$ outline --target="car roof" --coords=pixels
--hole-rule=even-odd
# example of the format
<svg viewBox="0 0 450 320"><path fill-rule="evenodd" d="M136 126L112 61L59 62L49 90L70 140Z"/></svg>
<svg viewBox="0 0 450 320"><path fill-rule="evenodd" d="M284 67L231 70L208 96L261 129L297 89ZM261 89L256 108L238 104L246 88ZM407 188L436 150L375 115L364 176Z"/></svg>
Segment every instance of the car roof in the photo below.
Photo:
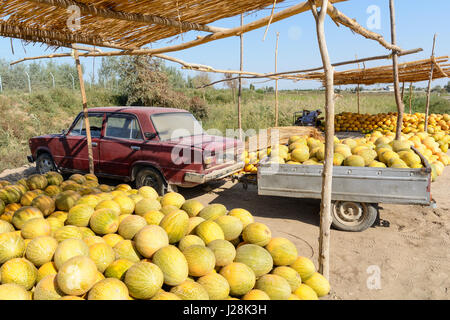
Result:
<svg viewBox="0 0 450 320"><path fill-rule="evenodd" d="M187 112L187 110L174 108L153 107L139 106L112 106L108 107L97 107L88 109L89 112L100 112L129 113L137 114L148 115L163 113Z"/></svg>

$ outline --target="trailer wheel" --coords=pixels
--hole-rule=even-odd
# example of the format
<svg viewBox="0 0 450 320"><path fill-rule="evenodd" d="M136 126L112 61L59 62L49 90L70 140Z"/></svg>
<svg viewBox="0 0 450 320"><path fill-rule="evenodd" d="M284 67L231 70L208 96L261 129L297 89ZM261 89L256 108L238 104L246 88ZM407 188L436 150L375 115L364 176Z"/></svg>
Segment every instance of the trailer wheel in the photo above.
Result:
<svg viewBox="0 0 450 320"><path fill-rule="evenodd" d="M338 230L354 232L358 232L363 231L372 226L376 220L378 215L378 211L376 207L372 204L366 203L362 203L343 201L337 201L332 203L332 208L331 212L332 218L332 226Z"/></svg>

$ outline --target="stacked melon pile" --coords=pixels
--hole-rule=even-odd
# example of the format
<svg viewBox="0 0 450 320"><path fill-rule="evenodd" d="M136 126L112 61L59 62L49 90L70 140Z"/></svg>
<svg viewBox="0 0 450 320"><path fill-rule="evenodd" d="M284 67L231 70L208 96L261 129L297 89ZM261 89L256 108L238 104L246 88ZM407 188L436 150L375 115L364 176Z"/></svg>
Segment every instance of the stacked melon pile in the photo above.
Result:
<svg viewBox="0 0 450 320"><path fill-rule="evenodd" d="M364 133L368 133L375 130L385 133L396 131L397 113L392 112L388 113L372 114L361 114L348 112L344 112L335 116L335 132L352 131L358 131ZM402 133L411 133L424 132L425 122L425 113L417 113L411 114L405 113L402 128ZM450 133L450 115L446 114L430 114L428 120L428 127L427 132L431 134L439 132Z"/></svg>
<svg viewBox="0 0 450 320"><path fill-rule="evenodd" d="M13 185L3 181L0 185L0 299L69 300L108 300L151 299L155 300L234 299L256 300L267 299L317 299L328 294L330 289L328 281L316 271L314 264L307 258L298 255L295 245L286 238L272 237L269 227L255 221L252 215L244 209L229 210L221 204L203 205L195 200L187 200L180 194L172 192L160 197L152 187L143 187L136 191L124 183L114 188L99 184L96 176L75 174L65 181L58 173L51 172L46 175L33 175Z"/></svg>
<svg viewBox="0 0 450 320"><path fill-rule="evenodd" d="M433 171L432 176L434 181L436 177L442 174L445 166L449 165L449 156L444 152L448 150L450 140L450 136L443 133L438 133L431 135L426 133L408 134L402 135L402 139L398 141L394 140L395 136L393 133L385 135L378 131L368 135L364 138L348 138L340 140L335 136L333 164L337 166L370 167L414 168L423 168L422 161L419 155L412 150L410 146L415 146L420 153L425 157L430 164ZM280 145L273 149L269 157L269 163L281 163L302 165L323 165L325 154L325 150L324 143L311 137L290 136L289 145Z"/></svg>

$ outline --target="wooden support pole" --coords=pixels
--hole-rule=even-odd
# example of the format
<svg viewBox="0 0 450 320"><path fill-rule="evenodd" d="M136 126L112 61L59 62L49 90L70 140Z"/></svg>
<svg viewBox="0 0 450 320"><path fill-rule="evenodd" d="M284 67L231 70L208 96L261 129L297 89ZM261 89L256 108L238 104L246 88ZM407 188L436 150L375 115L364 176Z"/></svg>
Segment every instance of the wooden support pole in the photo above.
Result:
<svg viewBox="0 0 450 320"><path fill-rule="evenodd" d="M429 111L431 92L431 86L433 78L434 65L434 58L435 46L437 34L435 34L433 39L433 43L431 59L432 59L431 66L430 75L428 83L427 94L426 104L425 117L425 122L424 131L427 132L428 126L428 121Z"/></svg>
<svg viewBox="0 0 450 320"><path fill-rule="evenodd" d="M241 112L242 114L241 108L242 88L242 78L239 77L239 82L238 103L238 120L239 138L242 142L242 117ZM243 69L243 34L241 34L240 37L240 70L242 73ZM241 16L241 26L243 26L244 18L242 13Z"/></svg>
<svg viewBox="0 0 450 320"><path fill-rule="evenodd" d="M278 79L276 79L275 82L275 127L278 127L279 118L278 91ZM277 71L277 65L278 51L279 33L278 31L277 34L276 42L275 55L275 74Z"/></svg>
<svg viewBox="0 0 450 320"><path fill-rule="evenodd" d="M410 83L409 94L409 114L413 113L412 112L412 93L413 95L412 86L412 82Z"/></svg>
<svg viewBox="0 0 450 320"><path fill-rule="evenodd" d="M397 106L397 110L398 114L397 118L396 135L395 140L400 140L402 129L403 120L404 106L403 102L401 98L399 84L398 56L398 51L393 50L392 54L393 66L394 88L395 98ZM391 34L391 41L393 45L396 45L396 34L395 13L394 0L390 0L389 4L390 10Z"/></svg>
<svg viewBox="0 0 450 320"><path fill-rule="evenodd" d="M357 87L357 109L359 115L360 113L360 85L358 82ZM358 64L358 71L360 68L360 66L358 62L357 66ZM357 55L355 55L356 60L358 59Z"/></svg>
<svg viewBox="0 0 450 320"><path fill-rule="evenodd" d="M92 146L92 141L89 121L87 105L87 100L86 96L84 83L82 69L79 58L78 51L76 48L73 52L79 79L80 83L80 87L82 99L83 110L86 132L88 150L89 170L90 174L94 174L94 166Z"/></svg>
<svg viewBox="0 0 450 320"><path fill-rule="evenodd" d="M334 79L333 75L334 71L330 61L325 35L324 24L328 0L322 0L322 8L319 14L313 0L309 0L311 5L311 10L316 21L317 36L323 64L326 76L325 86L326 92L325 119L325 159L323 167L322 180L322 188L320 214L319 258L319 272L329 280L329 254L330 238L331 216L331 200L332 182L334 143Z"/></svg>

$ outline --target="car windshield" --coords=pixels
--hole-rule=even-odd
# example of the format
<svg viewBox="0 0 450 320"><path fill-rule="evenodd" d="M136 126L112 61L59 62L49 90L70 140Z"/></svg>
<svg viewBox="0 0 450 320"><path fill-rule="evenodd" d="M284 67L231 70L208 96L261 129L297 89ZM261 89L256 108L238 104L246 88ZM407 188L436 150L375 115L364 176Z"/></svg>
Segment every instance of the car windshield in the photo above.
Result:
<svg viewBox="0 0 450 320"><path fill-rule="evenodd" d="M204 133L203 129L201 125L195 118L193 115L187 112L175 112L171 113L154 114L150 117L158 134L162 142L163 141L196 135L200 135Z"/></svg>

